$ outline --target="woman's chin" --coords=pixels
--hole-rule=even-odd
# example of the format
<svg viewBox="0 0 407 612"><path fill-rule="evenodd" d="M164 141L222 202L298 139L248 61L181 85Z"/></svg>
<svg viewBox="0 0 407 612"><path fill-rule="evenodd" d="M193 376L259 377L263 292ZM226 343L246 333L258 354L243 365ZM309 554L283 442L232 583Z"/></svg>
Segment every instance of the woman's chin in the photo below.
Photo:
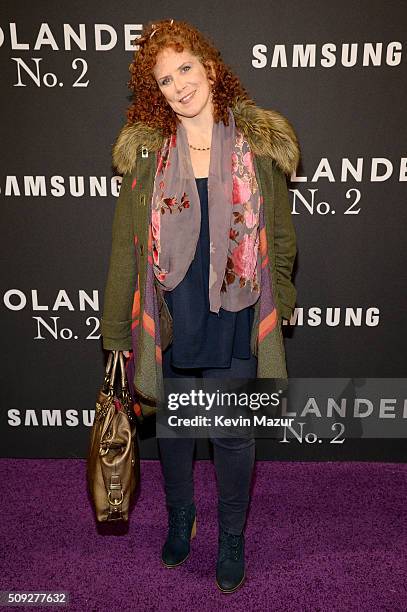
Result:
<svg viewBox="0 0 407 612"><path fill-rule="evenodd" d="M192 118L198 116L202 111L202 109L191 108L191 109L186 108L181 110L177 110L176 113L181 119L181 117L188 118Z"/></svg>

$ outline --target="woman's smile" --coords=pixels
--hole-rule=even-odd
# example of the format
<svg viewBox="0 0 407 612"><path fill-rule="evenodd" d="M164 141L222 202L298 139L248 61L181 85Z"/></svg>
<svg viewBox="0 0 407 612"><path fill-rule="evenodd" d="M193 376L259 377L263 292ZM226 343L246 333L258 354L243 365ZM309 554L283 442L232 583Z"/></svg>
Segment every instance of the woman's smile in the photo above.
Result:
<svg viewBox="0 0 407 612"><path fill-rule="evenodd" d="M182 104L188 104L192 99L195 93L195 91L193 91L185 96L179 100Z"/></svg>

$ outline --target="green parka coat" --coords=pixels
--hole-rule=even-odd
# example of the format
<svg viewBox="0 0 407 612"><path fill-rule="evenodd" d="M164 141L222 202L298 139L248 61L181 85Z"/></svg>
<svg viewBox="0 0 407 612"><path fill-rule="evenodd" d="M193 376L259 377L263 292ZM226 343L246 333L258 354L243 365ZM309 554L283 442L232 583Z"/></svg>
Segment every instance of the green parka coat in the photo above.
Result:
<svg viewBox="0 0 407 612"><path fill-rule="evenodd" d="M148 286L152 287L151 275L148 271L149 263L148 242L151 198L157 162L157 152L164 142L163 133L142 123L124 125L113 148L113 163L123 179L113 221L111 257L105 290L101 329L104 350L132 350L135 368L134 385L142 403L152 404L162 389L162 376L161 353L171 341L171 318L160 291L154 282L154 302L151 313L147 313ZM257 181L263 198L268 260L273 298L276 308L275 325L266 327L260 316L260 297L256 305L251 341L252 352L258 356L258 378L287 378L285 353L281 329L281 318L289 319L295 304L296 292L291 276L296 253L296 238L291 216L286 179L296 168L299 160L299 147L294 130L286 118L276 111L261 109L248 100L238 100L232 108L237 129L241 131L249 143L253 155ZM159 331L154 330L154 316L159 323Z"/></svg>

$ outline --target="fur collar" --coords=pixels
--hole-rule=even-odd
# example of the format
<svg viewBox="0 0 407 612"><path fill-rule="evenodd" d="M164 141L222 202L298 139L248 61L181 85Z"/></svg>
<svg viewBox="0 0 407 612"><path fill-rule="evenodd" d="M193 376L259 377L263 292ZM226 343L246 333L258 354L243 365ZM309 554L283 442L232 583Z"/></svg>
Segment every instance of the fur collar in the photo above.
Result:
<svg viewBox="0 0 407 612"><path fill-rule="evenodd" d="M259 156L270 156L285 174L290 175L294 172L298 164L300 153L298 142L293 128L287 119L276 110L265 110L256 106L252 101L238 99L232 109L237 127L247 139L253 153ZM113 148L113 166L122 174L133 170L136 159L136 152L144 146L151 151L157 151L163 145L163 137L161 131L142 123L126 124L120 132Z"/></svg>

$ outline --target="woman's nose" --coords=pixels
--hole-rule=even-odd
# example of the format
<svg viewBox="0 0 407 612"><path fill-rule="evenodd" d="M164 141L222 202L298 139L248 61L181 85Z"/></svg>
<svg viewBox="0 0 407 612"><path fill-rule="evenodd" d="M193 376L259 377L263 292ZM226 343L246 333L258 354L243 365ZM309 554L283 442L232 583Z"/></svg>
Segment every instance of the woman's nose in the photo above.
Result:
<svg viewBox="0 0 407 612"><path fill-rule="evenodd" d="M176 92L179 93L182 91L185 86L185 85L183 82L181 77L179 76L175 76L177 77L174 77L173 81Z"/></svg>

